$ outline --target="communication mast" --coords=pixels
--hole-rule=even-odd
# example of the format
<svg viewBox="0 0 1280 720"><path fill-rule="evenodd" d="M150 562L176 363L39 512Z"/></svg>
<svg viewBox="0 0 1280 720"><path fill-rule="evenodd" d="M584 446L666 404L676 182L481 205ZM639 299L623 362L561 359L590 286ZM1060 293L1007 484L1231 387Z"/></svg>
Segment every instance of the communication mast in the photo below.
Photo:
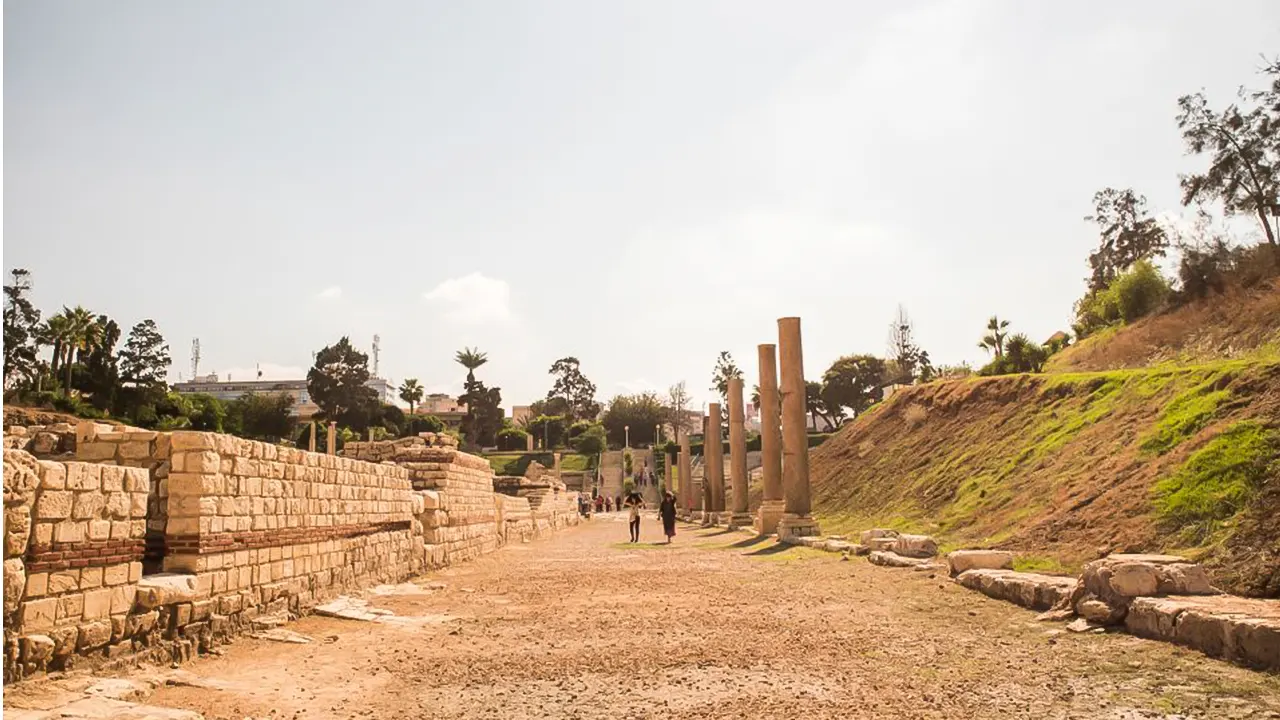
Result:
<svg viewBox="0 0 1280 720"><path fill-rule="evenodd" d="M372 353L373 364L372 373L373 378L379 377L379 365L380 343L380 336L376 334L373 336Z"/></svg>
<svg viewBox="0 0 1280 720"><path fill-rule="evenodd" d="M192 380L194 381L198 379L198 366L201 358L200 351L200 343L199 338L194 338L192 344L191 356L192 370Z"/></svg>

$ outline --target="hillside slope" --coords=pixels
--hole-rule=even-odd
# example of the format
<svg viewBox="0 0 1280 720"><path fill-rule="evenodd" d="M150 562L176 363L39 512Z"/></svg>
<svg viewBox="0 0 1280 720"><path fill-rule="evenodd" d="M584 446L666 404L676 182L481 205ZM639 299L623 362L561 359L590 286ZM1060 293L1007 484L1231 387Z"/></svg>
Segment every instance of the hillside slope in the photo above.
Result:
<svg viewBox="0 0 1280 720"><path fill-rule="evenodd" d="M1045 369L1049 372L1072 371L1094 371L1151 366L1162 363L1200 363L1228 359L1280 360L1280 280L1272 280L1250 290L1232 289L1221 295L1142 319L1131 325L1103 331L1053 356Z"/></svg>
<svg viewBox="0 0 1280 720"><path fill-rule="evenodd" d="M1212 566L1218 584L1244 594L1280 597L1280 362L1223 361L1202 366L979 378L911 387L861 417L810 454L815 510L826 532L853 531L879 525L933 533L948 547L989 546L1021 550L1025 567L1070 570L1106 551L1172 551L1190 554Z"/></svg>

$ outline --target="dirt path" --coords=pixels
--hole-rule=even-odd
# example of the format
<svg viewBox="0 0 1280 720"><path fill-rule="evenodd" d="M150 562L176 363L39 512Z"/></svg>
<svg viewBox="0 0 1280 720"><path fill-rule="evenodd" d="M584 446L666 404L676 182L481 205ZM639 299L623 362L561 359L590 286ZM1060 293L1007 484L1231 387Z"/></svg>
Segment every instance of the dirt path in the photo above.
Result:
<svg viewBox="0 0 1280 720"><path fill-rule="evenodd" d="M1034 623L1033 613L966 591L940 575L888 569L802 548L785 548L743 536L682 526L674 547L650 545L660 533L656 519L645 519L645 544L628 546L623 519L603 516L548 541L511 546L476 562L418 579L422 593L373 597L374 605L423 620L381 624L311 616L289 627L316 640L307 646L245 639L183 668L223 688L162 687L149 703L196 710L211 718L576 718L762 717L846 718L1075 717L1280 717L1280 678L1244 670L1179 648L1122 635L1076 635L1061 632L1061 624Z"/></svg>

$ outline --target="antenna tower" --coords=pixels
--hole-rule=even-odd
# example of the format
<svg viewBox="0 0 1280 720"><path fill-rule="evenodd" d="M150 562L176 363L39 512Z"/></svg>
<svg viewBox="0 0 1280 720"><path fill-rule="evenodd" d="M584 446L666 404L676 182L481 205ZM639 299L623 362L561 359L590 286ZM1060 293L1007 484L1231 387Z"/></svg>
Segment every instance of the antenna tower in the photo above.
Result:
<svg viewBox="0 0 1280 720"><path fill-rule="evenodd" d="M198 366L201 358L200 351L200 343L199 338L193 338L191 353L192 373L192 380L194 381L198 379Z"/></svg>
<svg viewBox="0 0 1280 720"><path fill-rule="evenodd" d="M372 377L379 377L379 365L380 343L380 336L376 334L373 336L372 353L373 365Z"/></svg>

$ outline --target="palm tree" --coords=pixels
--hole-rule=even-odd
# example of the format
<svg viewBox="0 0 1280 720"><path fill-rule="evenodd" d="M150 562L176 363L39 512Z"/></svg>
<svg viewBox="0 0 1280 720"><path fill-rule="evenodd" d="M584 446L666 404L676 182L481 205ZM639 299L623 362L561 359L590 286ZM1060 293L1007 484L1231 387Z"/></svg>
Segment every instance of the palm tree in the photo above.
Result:
<svg viewBox="0 0 1280 720"><path fill-rule="evenodd" d="M69 396L72 380L73 356L85 356L101 342L102 329L93 313L80 306L70 310L64 306L63 314L66 318L67 328L64 349L66 356L65 364L67 377L65 391Z"/></svg>
<svg viewBox="0 0 1280 720"><path fill-rule="evenodd" d="M1009 322L999 320L997 316L993 315L989 320L987 326L988 333L980 340L979 347L992 352L996 358L1002 357L1004 352L1006 332Z"/></svg>
<svg viewBox="0 0 1280 720"><path fill-rule="evenodd" d="M61 313L57 313L48 318L40 330L40 343L49 344L53 346L53 355L50 367L50 372L55 379L61 366L62 358L69 334L69 323L67 317Z"/></svg>
<svg viewBox="0 0 1280 720"><path fill-rule="evenodd" d="M455 354L455 361L462 365L468 369L467 380L468 384L474 383L474 370L481 366L487 362L487 354L478 351L478 348L465 348Z"/></svg>
<svg viewBox="0 0 1280 720"><path fill-rule="evenodd" d="M411 414L413 414L417 403L422 400L424 393L424 389L416 378L405 379L399 389L399 397L410 405Z"/></svg>

